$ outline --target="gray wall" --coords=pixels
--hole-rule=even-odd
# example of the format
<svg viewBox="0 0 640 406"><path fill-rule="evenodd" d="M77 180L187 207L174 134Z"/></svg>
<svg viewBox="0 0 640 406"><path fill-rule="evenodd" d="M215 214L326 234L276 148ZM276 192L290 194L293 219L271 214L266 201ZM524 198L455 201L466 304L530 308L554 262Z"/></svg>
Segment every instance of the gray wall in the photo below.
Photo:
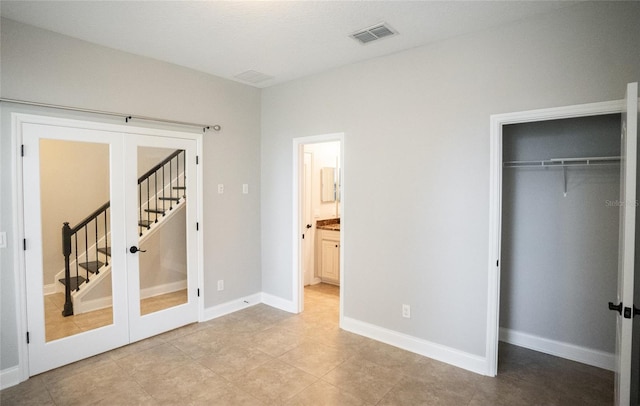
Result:
<svg viewBox="0 0 640 406"><path fill-rule="evenodd" d="M204 299L206 308L261 291L259 206L260 202L260 90L174 65L106 48L11 21L1 19L1 67L0 88L2 97L73 106L186 121L219 124L224 128L220 133L206 133L202 161L204 173L204 217L201 221L204 234ZM17 346L13 244L14 237L11 187L12 183L10 111L44 112L43 109L22 108L2 103L1 164L0 230L8 232L9 248L0 250L2 273L0 277L1 319L0 370L17 365ZM225 279L225 290L219 293L215 287L217 279ZM217 195L215 186L219 183L225 183L225 194ZM249 183L250 194L242 195L242 183ZM77 114L66 114L73 117L83 117ZM61 115L48 110L48 114Z"/></svg>
<svg viewBox="0 0 640 406"><path fill-rule="evenodd" d="M263 292L292 300L292 138L345 131L344 192L344 313L348 317L482 357L485 353L487 306L489 211L489 119L492 114L619 99L623 97L626 83L640 80L640 2L587 2L528 20L348 66L263 90L262 102L262 258ZM411 320L401 318L401 303L412 305Z"/></svg>
<svg viewBox="0 0 640 406"><path fill-rule="evenodd" d="M607 301L615 301L617 285L619 207L615 203L619 198L620 166L567 168L567 196L564 197L563 169L559 168L540 169L512 168L503 169L503 204L500 326L519 332L611 353L615 351L616 319L607 308ZM541 160L564 157L618 156L620 152L620 114L576 119L557 120L505 126L503 130L503 161L530 160Z"/></svg>

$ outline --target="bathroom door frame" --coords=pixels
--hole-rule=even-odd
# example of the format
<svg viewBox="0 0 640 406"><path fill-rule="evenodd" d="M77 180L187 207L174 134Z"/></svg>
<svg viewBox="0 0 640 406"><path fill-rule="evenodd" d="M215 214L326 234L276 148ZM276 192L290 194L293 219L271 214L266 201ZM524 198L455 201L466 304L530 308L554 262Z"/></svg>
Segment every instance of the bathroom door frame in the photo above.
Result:
<svg viewBox="0 0 640 406"><path fill-rule="evenodd" d="M340 210L341 221L340 236L340 282L339 325L343 326L343 307L345 291L349 288L345 285L344 275L347 271L344 266L345 234L345 213L344 209L345 195L345 170L344 133L332 133L320 135L293 138L293 164L292 195L293 199L292 206L292 291L292 312L301 313L304 309L304 279L302 261L302 242L300 230L303 223L303 208L302 189L304 178L304 145L340 141L340 169L341 173Z"/></svg>
<svg viewBox="0 0 640 406"><path fill-rule="evenodd" d="M2 376L9 381L19 383L29 379L29 349L27 339L28 326L27 319L27 282L25 277L26 265L23 243L25 239L24 217L25 213L23 194L24 186L22 166L22 128L24 124L39 124L126 133L133 133L143 135L192 139L196 141L196 155L201 157L203 149L202 134L118 124L89 115L81 119L71 118L60 118L58 112L52 113L50 109L22 112L18 109L11 112L12 162L12 183L13 237L11 241L15 266L13 271L16 315L16 325L18 365L11 369L10 375ZM200 223L203 216L203 163L201 158L196 166L197 182L197 208L196 217ZM197 244L197 278L199 287L203 287L203 227L200 225L195 244ZM204 302L201 288L198 306L197 320L201 322L204 318Z"/></svg>

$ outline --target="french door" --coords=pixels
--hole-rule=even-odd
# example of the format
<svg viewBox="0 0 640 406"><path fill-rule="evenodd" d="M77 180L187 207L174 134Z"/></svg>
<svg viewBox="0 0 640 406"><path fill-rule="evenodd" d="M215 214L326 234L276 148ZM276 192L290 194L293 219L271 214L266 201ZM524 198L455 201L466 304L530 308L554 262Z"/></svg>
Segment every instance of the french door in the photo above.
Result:
<svg viewBox="0 0 640 406"><path fill-rule="evenodd" d="M196 321L198 317L197 279L198 275L196 216L198 201L196 163L197 141L183 133L160 132L156 135L117 126L82 126L76 122L44 119L21 123L21 132L24 154L22 159L29 364L29 374L34 375Z"/></svg>

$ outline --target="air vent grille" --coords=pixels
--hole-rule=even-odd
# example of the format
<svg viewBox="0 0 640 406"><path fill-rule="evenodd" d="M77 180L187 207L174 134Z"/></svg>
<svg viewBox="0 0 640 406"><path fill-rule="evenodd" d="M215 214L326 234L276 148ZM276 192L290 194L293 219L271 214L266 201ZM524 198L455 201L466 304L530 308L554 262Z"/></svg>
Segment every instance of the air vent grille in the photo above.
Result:
<svg viewBox="0 0 640 406"><path fill-rule="evenodd" d="M362 30L360 30L355 33L351 34L351 37L357 40L362 44L366 44L370 42L375 41L379 39L397 34L397 32L385 23L380 23Z"/></svg>

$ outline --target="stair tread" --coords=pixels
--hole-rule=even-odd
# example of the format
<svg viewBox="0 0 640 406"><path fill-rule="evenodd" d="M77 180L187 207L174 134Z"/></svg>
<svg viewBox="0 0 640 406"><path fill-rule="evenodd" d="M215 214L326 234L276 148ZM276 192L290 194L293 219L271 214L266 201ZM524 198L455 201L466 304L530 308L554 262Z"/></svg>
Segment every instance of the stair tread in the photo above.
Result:
<svg viewBox="0 0 640 406"><path fill-rule="evenodd" d="M102 248L98 248L98 251L108 256L111 256L111 247L104 248L106 247L100 247Z"/></svg>
<svg viewBox="0 0 640 406"><path fill-rule="evenodd" d="M140 220L138 224L141 227L148 227L155 222L151 220Z"/></svg>
<svg viewBox="0 0 640 406"><path fill-rule="evenodd" d="M184 190L187 188L184 186L174 186L173 189L178 190Z"/></svg>
<svg viewBox="0 0 640 406"><path fill-rule="evenodd" d="M158 214L163 214L163 216L166 212L166 210L161 209L157 208L155 209L145 209L144 211L146 212Z"/></svg>
<svg viewBox="0 0 640 406"><path fill-rule="evenodd" d="M70 286L71 290L75 290L80 284L84 283L86 279L85 278L81 276L76 276L78 277L71 277L70 280ZM59 282L66 286L65 279L63 278L58 280L60 281Z"/></svg>
<svg viewBox="0 0 640 406"><path fill-rule="evenodd" d="M178 197L160 197L157 199L162 200L174 201L178 201L181 199Z"/></svg>
<svg viewBox="0 0 640 406"><path fill-rule="evenodd" d="M92 273L97 273L95 272L104 265L104 263L100 261L90 261L88 262L80 262L78 265Z"/></svg>

